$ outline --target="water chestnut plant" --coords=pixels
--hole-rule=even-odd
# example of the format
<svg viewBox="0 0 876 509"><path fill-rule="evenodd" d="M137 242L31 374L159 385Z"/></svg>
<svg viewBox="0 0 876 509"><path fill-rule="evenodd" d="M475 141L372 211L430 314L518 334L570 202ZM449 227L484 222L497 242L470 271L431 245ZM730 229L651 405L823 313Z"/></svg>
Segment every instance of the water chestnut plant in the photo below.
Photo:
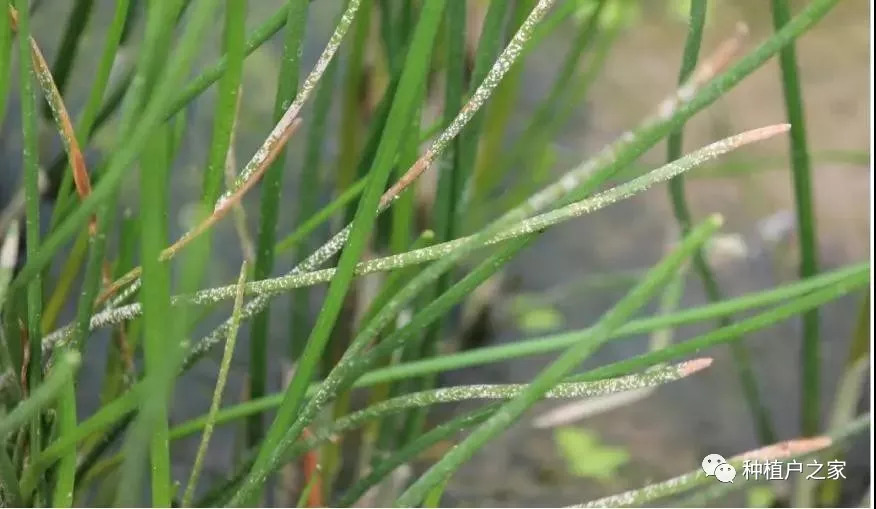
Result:
<svg viewBox="0 0 876 509"><path fill-rule="evenodd" d="M820 270L805 106L794 43L838 5L839 0L808 0L792 11L787 0L759 6L774 31L755 41L742 24L709 40L709 1L667 2L667 9L688 23L676 82L642 119L596 151L575 147L570 165L556 143L614 60L613 52L649 8L629 0L226 0L117 0L105 13L91 0L52 3L0 0L0 133L4 135L0 233L0 506L459 506L454 488L469 481L455 474L517 426L538 434L553 418L531 419L549 401L585 402L588 417L669 393L725 364L734 370L754 433L748 448L728 452L728 463L828 457L870 427L870 415L853 411L861 388L869 322L860 322L831 417L822 419L824 339L817 320L821 307L866 289L871 280L868 262ZM494 345L488 301L504 299L504 282L516 260L549 246L562 226L604 213L666 187L676 236L617 292L605 292L609 305L586 326ZM722 289L721 273L710 256L726 220L714 210L695 216L686 178L705 175L733 157L788 139L801 264L798 280L738 296ZM700 146L685 147L688 122L774 59L779 61L782 117L715 136ZM788 437L776 423L768 386L758 376L750 335L802 316L801 356L781 369L800 373L800 434ZM693 462L675 477L606 495L600 489L581 491L580 507L684 503L705 506L746 488L748 480L718 486ZM842 489L835 484L799 482L790 504L836 506ZM485 374L490 367L551 355L532 377L497 382ZM644 333L659 336L645 352L607 361L605 350ZM684 298L688 273L702 283L707 303L691 304ZM537 60L559 42L569 46L552 70ZM59 43L40 27L60 12L66 17ZM450 373L467 367L480 377L476 383L456 383ZM646 152L665 145L665 159L653 165ZM548 270L546 255L526 271ZM673 301L651 315L651 303ZM798 338L775 337L790 349Z"/></svg>

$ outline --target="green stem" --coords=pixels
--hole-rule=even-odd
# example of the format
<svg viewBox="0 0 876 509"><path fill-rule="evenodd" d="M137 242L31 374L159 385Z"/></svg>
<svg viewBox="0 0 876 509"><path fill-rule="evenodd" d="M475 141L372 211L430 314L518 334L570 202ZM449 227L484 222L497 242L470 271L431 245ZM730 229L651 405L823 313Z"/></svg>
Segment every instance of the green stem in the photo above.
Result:
<svg viewBox="0 0 876 509"><path fill-rule="evenodd" d="M657 363L668 361L696 353L703 349L738 340L739 336L777 323L854 291L868 282L869 273L860 273L782 305L768 310L755 316L718 329L689 340L677 343L666 349L645 354L591 370L579 376L571 377L571 381L585 381L598 380L606 377L619 376L642 369Z"/></svg>
<svg viewBox="0 0 876 509"><path fill-rule="evenodd" d="M144 158L140 171L141 204L149 204L141 212L142 221L141 242L141 258L143 262L143 274L142 299L143 307L145 370L150 377L164 363L168 340L171 340L167 318L170 314L170 280L169 267L159 261L159 255L168 238L165 212L168 206L168 175L163 155L166 148L166 137L163 129L155 134L149 148L150 157ZM170 485L171 481L170 458L167 436L167 406L160 406L154 420L157 426L151 432L150 452L152 487L152 505L158 507L171 507Z"/></svg>
<svg viewBox="0 0 876 509"><path fill-rule="evenodd" d="M343 495L336 504L339 507L349 507L363 496L370 488L387 479L390 474L399 466L413 460L424 451L441 441L449 439L463 430L475 425L480 424L493 415L499 407L497 402L454 418L416 437L397 450L389 457L378 463L370 473L352 485Z"/></svg>
<svg viewBox="0 0 876 509"><path fill-rule="evenodd" d="M56 358L55 363L43 383L31 393L30 397L18 403L10 413L0 418L0 437L6 438L9 434L30 421L57 398L65 385L69 384L81 362L81 357L78 353L68 351Z"/></svg>
<svg viewBox="0 0 876 509"><path fill-rule="evenodd" d="M355 190L361 191L364 187L365 179L345 191L331 204L314 214L319 186L319 171L324 149L329 115L333 103L338 65L338 61L333 60L326 72L315 94L313 112L313 119L308 130L299 186L297 216L297 228L294 233L277 243L274 250L277 254L294 247L294 260L303 259L312 248L312 241L306 237L347 201L358 194ZM310 326L309 305L310 290L302 289L292 293L290 304L292 309L290 315L292 332L288 348L290 362L295 362L303 349L303 340L307 335ZM337 203L337 207L332 206Z"/></svg>
<svg viewBox="0 0 876 509"><path fill-rule="evenodd" d="M307 237L321 225L329 220L335 214L359 195L363 190L367 182L367 178L361 178L339 195L330 203L314 214L310 215L299 225L295 231L282 240L277 243L275 250L277 254L283 253L301 244ZM295 259L300 259L297 255Z"/></svg>
<svg viewBox="0 0 876 509"><path fill-rule="evenodd" d="M754 421L761 445L776 441L776 436L768 410L763 403L757 383L756 377L752 369L748 351L742 342L734 342L730 348L745 399ZM678 83L682 85L689 80L697 64L708 7L707 0L692 0L690 7L689 29L684 49ZM690 230L692 219L685 193L684 175L680 175L669 181L669 191L674 215L683 236ZM701 249L693 255L693 265L704 286L708 302L716 302L722 299L721 291L716 277ZM682 156L683 124L679 128L671 133L667 140L667 161L672 161ZM718 322L718 328L732 324L732 317L726 314Z"/></svg>
<svg viewBox="0 0 876 509"><path fill-rule="evenodd" d="M245 261L241 267L238 283L238 292L236 296L232 313L233 322L226 343L218 376L204 430L191 473L182 500L182 507L190 507L203 462L216 420L228 376L240 321L240 313L243 301L243 287L247 273L247 264Z"/></svg>
<svg viewBox="0 0 876 509"><path fill-rule="evenodd" d="M52 75L58 90L63 95L66 89L66 85L84 32L92 12L94 0L76 0L72 10L66 21L64 32L52 70ZM51 112L47 107L43 112L45 119L51 118Z"/></svg>
<svg viewBox="0 0 876 509"><path fill-rule="evenodd" d="M129 168L136 160L156 129L164 120L163 113L183 77L189 72L189 66L204 39L203 35L213 19L209 11L204 12L205 8L212 8L214 0L196 0L196 6L181 39L169 58L163 55L167 61L148 103L137 118L136 126L125 137L124 142L108 161L106 170L88 198L72 211L45 240L43 247L32 257L28 256L28 262L11 285L16 288L21 288L39 274L51 261L59 249L84 226L99 206L115 195ZM204 14L197 18L194 13ZM121 134L129 132L120 129Z"/></svg>
<svg viewBox="0 0 876 509"><path fill-rule="evenodd" d="M268 478L270 460L280 451L276 450L302 405L307 387L328 341L353 277L353 270L364 249L373 227L379 200L382 193L404 130L409 126L420 84L424 82L431 56L433 42L442 17L444 2L430 2L425 4L414 34L401 79L374 162L369 173L369 182L360 201L353 223L352 232L338 264L339 268L329 287L324 304L301 357L283 403L260 448L255 465L232 501L232 505L255 503L262 486Z"/></svg>
<svg viewBox="0 0 876 509"><path fill-rule="evenodd" d="M341 97L340 101L341 115L338 138L339 150L337 165L336 189L339 193L351 186L356 174L356 159L359 148L362 119L359 103L359 99L362 85L364 62L364 56L371 24L371 19L373 7L373 0L362 0L358 17L353 28L352 39L341 88Z"/></svg>
<svg viewBox="0 0 876 509"><path fill-rule="evenodd" d="M791 299L844 282L854 277L867 277L870 268L863 265L830 273L826 273L814 278L776 288L765 292L759 292L729 300L690 309L667 315L660 315L631 321L616 330L612 339L628 338L658 330L710 320L726 314L737 313ZM511 344L487 347L374 370L361 377L356 385L361 387L414 376L494 363L505 360L548 353L571 346L580 339L582 332L577 331L517 341Z"/></svg>
<svg viewBox="0 0 876 509"><path fill-rule="evenodd" d="M781 49L779 57L787 118L791 125L790 138L790 152L801 261L799 270L800 278L810 277L818 272L818 250L816 234L816 222L811 184L810 165L803 100L798 74L794 43L790 42ZM814 309L803 315L803 340L801 366L801 425L804 435L815 435L820 427L820 347L818 309ZM783 29L791 20L788 0L772 0L773 23L776 31Z"/></svg>
<svg viewBox="0 0 876 509"><path fill-rule="evenodd" d="M5 496L4 503L11 507L25 507L19 488L16 469L7 451L5 446L0 449L0 491Z"/></svg>
<svg viewBox="0 0 876 509"><path fill-rule="evenodd" d="M25 0L17 0L16 4L19 14L18 26L19 68L19 81L21 112L23 173L25 200L25 234L27 259L31 259L41 252L40 245L40 209L38 145L37 115L36 98L34 92L34 73L31 59L29 2ZM42 369L41 329L40 325L42 310L42 277L37 273L27 286L26 294L27 308L27 339L30 352L26 384L31 393L40 386ZM37 414L31 419L30 436L30 452L32 456L38 455L42 447L41 417ZM9 16L8 9L3 9L3 16Z"/></svg>
<svg viewBox="0 0 876 509"><path fill-rule="evenodd" d="M263 176L260 215L260 226L258 235L254 268L254 279L268 278L273 268L275 254L276 232L286 155L286 151L282 149ZM295 99L299 78L299 63L307 18L309 0L289 0L283 55L274 108L274 122L279 121ZM253 318L250 335L249 398L258 398L265 394L266 385L268 350L269 306ZM247 423L247 442L250 447L256 446L263 435L263 424L261 416L256 416Z"/></svg>
<svg viewBox="0 0 876 509"><path fill-rule="evenodd" d="M445 34L447 43L443 121L446 126L450 124L462 106L465 83L465 33L467 5L462 2L451 4L446 13ZM446 158L450 167L439 175L432 220L436 237L440 241L446 241L455 237L458 208L458 204L461 200L462 155L461 151L463 138L457 137L451 142ZM403 350L402 360L412 360L423 357L431 357L436 349L439 335L444 321L439 319L424 331L425 339L418 345L406 345ZM390 420L386 435L402 444L408 443L410 439L423 425L427 411L423 409L416 409L398 420L404 423L402 436L397 436L394 423ZM451 282L452 270L438 279L430 295L426 296L427 302L432 301L447 289ZM409 391L428 388L423 382L430 383L426 381L409 381L406 387L390 387L390 395L402 390ZM394 209L393 214L399 213Z"/></svg>

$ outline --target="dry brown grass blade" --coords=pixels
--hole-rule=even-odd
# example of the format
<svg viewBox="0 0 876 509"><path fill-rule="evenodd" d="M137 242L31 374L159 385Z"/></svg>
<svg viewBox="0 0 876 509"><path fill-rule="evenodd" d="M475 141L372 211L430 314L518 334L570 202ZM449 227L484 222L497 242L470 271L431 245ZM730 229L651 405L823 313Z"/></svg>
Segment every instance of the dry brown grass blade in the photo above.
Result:
<svg viewBox="0 0 876 509"><path fill-rule="evenodd" d="M50 108L68 157L68 162L71 168L75 187L80 199L86 199L91 192L91 185L84 158L76 136L75 129L61 95L55 83L48 65L39 47L34 38L30 37L32 59L37 80ZM12 30L17 32L17 11L9 5L9 12ZM90 234L94 234L97 225L93 216L89 225Z"/></svg>
<svg viewBox="0 0 876 509"><path fill-rule="evenodd" d="M221 200L219 204L205 220L179 238L175 243L163 250L160 256L160 260L167 261L177 254L180 250L211 227L228 214L250 189L256 184L267 169L273 162L282 149L301 124L301 119L297 118L287 124L286 128L280 136L274 139L267 153L256 170L245 183L229 195ZM123 287L135 280L140 276L142 269L139 265L110 285L100 296L97 301L97 305L101 304Z"/></svg>

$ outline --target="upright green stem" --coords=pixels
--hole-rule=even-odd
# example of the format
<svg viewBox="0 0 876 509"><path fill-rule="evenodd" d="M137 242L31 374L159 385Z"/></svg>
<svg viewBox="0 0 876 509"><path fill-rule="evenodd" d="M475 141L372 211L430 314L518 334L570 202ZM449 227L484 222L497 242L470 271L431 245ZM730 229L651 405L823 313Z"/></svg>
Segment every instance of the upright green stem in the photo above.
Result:
<svg viewBox="0 0 876 509"><path fill-rule="evenodd" d="M291 235L295 235L300 231L309 231L306 226L317 223L312 222L319 213L315 213L317 193L319 186L319 173L325 142L328 116L333 103L338 62L334 60L329 65L316 93L314 99L313 118L308 130L306 145L299 184L297 219L298 229ZM289 360L295 362L303 349L304 339L307 335L310 327L309 306L310 291L306 287L291 293L291 334L289 348ZM302 235L299 242L295 244L294 257L296 261L303 259L313 249L312 242L306 235ZM286 238L275 246L275 252L282 252L286 246L291 245Z"/></svg>
<svg viewBox="0 0 876 509"><path fill-rule="evenodd" d="M733 342L730 347L745 398L754 419L760 442L766 444L774 442L776 438L769 413L762 401L747 349L742 342ZM689 79L696 68L708 6L707 0L692 0L690 6L689 32L686 40L678 82L681 86ZM684 175L680 175L669 181L669 191L673 212L683 235L687 234L691 227L692 219L685 194ZM722 295L718 282L701 249L697 249L692 258L694 268L702 281L708 301L713 303L722 300ZM668 161L673 161L682 156L683 123L678 129L669 134L667 142ZM726 315L717 320L719 328L732 324L732 316Z"/></svg>
<svg viewBox="0 0 876 509"><path fill-rule="evenodd" d="M40 250L40 196L38 183L39 177L37 115L34 91L34 76L31 59L29 2L25 0L17 0L16 4L19 14L18 32L20 95L22 131L22 152L24 181L26 225L26 251L28 259L35 257ZM27 329L28 347L30 351L26 383L30 392L35 391L41 382L42 364L41 346L42 276L37 273L27 286ZM30 455L37 455L42 447L40 414L36 413L31 420L30 437ZM0 15L8 17L9 13L5 7Z"/></svg>
<svg viewBox="0 0 876 509"><path fill-rule="evenodd" d="M282 150L265 173L262 182L261 213L254 273L254 279L263 279L269 276L273 268L276 239L276 226L278 217L286 150ZM283 58L278 85L274 111L274 122L279 121L296 97L299 78L299 63L307 16L309 0L289 0ZM254 317L251 328L250 343L250 398L258 398L265 395L268 351L267 350L270 306L267 306L263 311ZM263 433L263 423L260 415L248 420L247 437L249 446L255 446L259 441Z"/></svg>
<svg viewBox="0 0 876 509"><path fill-rule="evenodd" d="M73 9L67 19L64 32L52 70L52 75L59 92L63 95L79 46L83 33L88 24L92 10L94 0L76 0ZM51 119L51 111L46 107L43 112L46 119Z"/></svg>
<svg viewBox="0 0 876 509"><path fill-rule="evenodd" d="M143 159L140 182L143 226L141 245L143 265L144 350L147 375L157 371L164 362L170 330L167 318L170 314L170 280L169 267L159 261L159 253L168 240L165 211L168 205L166 191L168 187L166 164L163 155L166 149L164 129L157 131L149 147L152 156ZM170 485L171 481L167 428L167 406L161 406L158 410L161 414L154 417L157 428L152 430L150 450L152 486L152 504L156 507L171 507Z"/></svg>
<svg viewBox="0 0 876 509"><path fill-rule="evenodd" d="M461 108L465 87L465 33L467 4L461 3L451 3L446 12L445 29L447 58L443 120L445 127L451 123ZM450 143L445 157L450 168L441 172L438 178L438 187L433 212L433 227L438 241L446 241L455 237L458 204L461 200L462 161L461 144L463 138L457 137ZM430 357L434 353L444 321L438 320L424 331L425 339L420 345L405 346L403 360L414 360L421 357ZM407 443L422 427L428 410L423 408L410 411L406 417L400 419L404 424L402 436L394 434L390 438L401 444ZM451 283L452 269L439 278L427 298L427 302L431 302L445 291ZM411 381L405 389L409 391L428 387L431 381ZM393 214L398 213L397 204Z"/></svg>
<svg viewBox="0 0 876 509"><path fill-rule="evenodd" d="M798 75L794 41L781 48L779 59L787 118L792 127L789 134L791 162L798 231L799 247L801 260L799 272L801 278L810 277L818 272L818 249L816 235L816 223L811 185L810 166L803 101ZM805 437L816 434L820 426L820 346L818 309L813 309L803 315L803 340L801 364L801 428ZM781 30L791 19L788 0L772 0L772 14L775 31Z"/></svg>
<svg viewBox="0 0 876 509"><path fill-rule="evenodd" d="M374 162L369 173L369 182L360 200L349 240L338 264L339 269L328 290L323 307L303 352L294 376L286 392L283 403L260 448L256 462L246 480L231 503L236 505L254 503L269 473L266 468L276 453L276 448L285 435L301 407L308 386L338 317L342 303L351 283L354 267L362 253L372 230L381 194L388 178L403 132L409 125L415 95L425 79L435 35L438 29L445 2L427 2L424 7L412 40L411 49L407 55L404 70Z"/></svg>
<svg viewBox="0 0 876 509"><path fill-rule="evenodd" d="M225 14L223 47L226 53L226 66L220 82L213 123L213 137L206 171L204 177L202 196L202 206L209 210L212 209L222 190L224 171L234 120L243 68L245 35L246 0L227 1Z"/></svg>
<svg viewBox="0 0 876 509"><path fill-rule="evenodd" d="M502 83L494 93L491 101L483 115L483 126L482 137L471 174L467 175L466 191L472 197L482 197L488 173L499 173L495 167L495 162L499 160L506 132L511 124L510 119L516 108L524 67L523 62L525 52L508 72ZM510 34L516 31L525 20L535 3L533 0L517 0L511 20ZM496 175L491 175L492 178L501 178Z"/></svg>
<svg viewBox="0 0 876 509"><path fill-rule="evenodd" d="M350 47L350 52L347 60L341 95L341 117L339 139L338 173L336 179L336 187L338 194L352 185L356 175L356 163L360 142L360 134L362 123L359 105L359 100L363 77L364 55L371 24L371 19L373 7L373 0L361 0L358 17L355 22Z"/></svg>

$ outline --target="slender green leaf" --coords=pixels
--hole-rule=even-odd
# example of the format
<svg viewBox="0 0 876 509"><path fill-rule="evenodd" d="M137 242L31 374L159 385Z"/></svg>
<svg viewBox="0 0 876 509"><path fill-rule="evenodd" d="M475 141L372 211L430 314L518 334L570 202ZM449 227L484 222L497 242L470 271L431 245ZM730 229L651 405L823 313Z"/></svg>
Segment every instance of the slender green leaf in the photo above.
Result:
<svg viewBox="0 0 876 509"><path fill-rule="evenodd" d="M240 313L243 302L243 290L247 272L247 265L245 261L241 267L238 283L238 292L234 302L232 317L234 321L226 343L209 412L206 418L206 423L192 470L182 500L182 507L190 507L200 472L203 466L203 462L216 420L227 380L235 345L240 318Z"/></svg>

